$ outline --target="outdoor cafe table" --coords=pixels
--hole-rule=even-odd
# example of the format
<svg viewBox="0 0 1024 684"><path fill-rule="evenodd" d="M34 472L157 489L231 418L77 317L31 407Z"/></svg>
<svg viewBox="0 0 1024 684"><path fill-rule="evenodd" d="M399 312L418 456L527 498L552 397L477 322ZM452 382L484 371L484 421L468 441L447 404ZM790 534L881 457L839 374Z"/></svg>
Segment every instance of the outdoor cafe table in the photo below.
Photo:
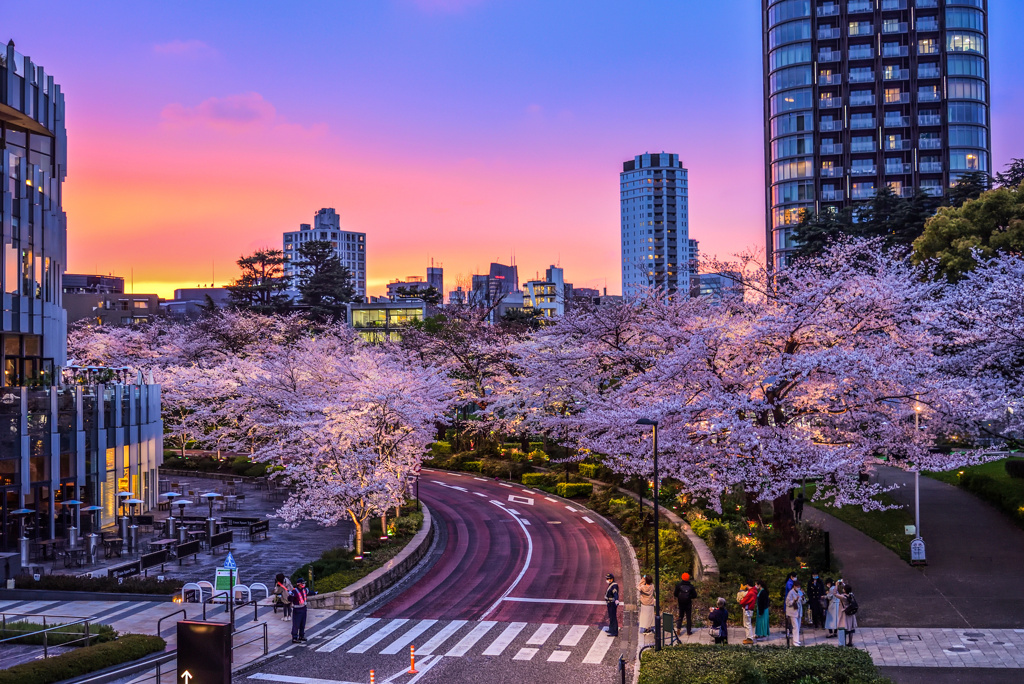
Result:
<svg viewBox="0 0 1024 684"><path fill-rule="evenodd" d="M105 557L108 559L115 555L119 557L122 557L123 538L118 537L108 538L102 540L105 548Z"/></svg>
<svg viewBox="0 0 1024 684"><path fill-rule="evenodd" d="M65 541L62 539L55 539L48 539L37 542L40 547L42 555L44 560L53 558L56 545Z"/></svg>
<svg viewBox="0 0 1024 684"><path fill-rule="evenodd" d="M85 549L81 548L76 549L69 549L63 552L64 565L66 568L77 567L82 567L85 553Z"/></svg>
<svg viewBox="0 0 1024 684"><path fill-rule="evenodd" d="M177 540L168 538L157 540L150 542L150 547L160 550L168 550L169 552L173 551L173 547L177 544Z"/></svg>

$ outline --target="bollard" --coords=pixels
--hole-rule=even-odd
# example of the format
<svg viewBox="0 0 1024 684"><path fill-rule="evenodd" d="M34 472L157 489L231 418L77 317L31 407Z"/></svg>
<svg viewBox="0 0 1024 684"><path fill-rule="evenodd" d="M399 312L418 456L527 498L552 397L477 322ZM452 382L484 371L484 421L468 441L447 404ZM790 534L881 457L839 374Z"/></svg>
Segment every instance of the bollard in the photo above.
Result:
<svg viewBox="0 0 1024 684"><path fill-rule="evenodd" d="M375 672L374 670L370 670L370 684L375 684Z"/></svg>
<svg viewBox="0 0 1024 684"><path fill-rule="evenodd" d="M624 657L621 654L618 663L618 668L621 675L621 684L626 684L626 662Z"/></svg>
<svg viewBox="0 0 1024 684"><path fill-rule="evenodd" d="M411 660L410 670L407 672L410 674L419 674L415 667L415 658L414 645L410 645L410 662Z"/></svg>

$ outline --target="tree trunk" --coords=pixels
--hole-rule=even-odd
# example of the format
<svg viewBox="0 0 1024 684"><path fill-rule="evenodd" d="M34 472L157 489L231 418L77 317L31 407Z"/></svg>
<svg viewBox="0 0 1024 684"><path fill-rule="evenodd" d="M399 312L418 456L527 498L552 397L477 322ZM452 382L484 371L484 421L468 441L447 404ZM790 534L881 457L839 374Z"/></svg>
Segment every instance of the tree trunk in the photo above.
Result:
<svg viewBox="0 0 1024 684"><path fill-rule="evenodd" d="M367 520L359 520L355 514L349 511L349 514L355 526L355 552L356 556L362 556L363 546L363 525Z"/></svg>
<svg viewBox="0 0 1024 684"><path fill-rule="evenodd" d="M386 509L381 515L381 536L386 538L387 534L387 514Z"/></svg>
<svg viewBox="0 0 1024 684"><path fill-rule="evenodd" d="M772 503L773 505L773 522L775 529L781 533L791 547L795 547L798 542L798 535L791 501L788 493L775 498Z"/></svg>
<svg viewBox="0 0 1024 684"><path fill-rule="evenodd" d="M755 495L750 492L745 492L745 515L746 519L761 522L761 506Z"/></svg>

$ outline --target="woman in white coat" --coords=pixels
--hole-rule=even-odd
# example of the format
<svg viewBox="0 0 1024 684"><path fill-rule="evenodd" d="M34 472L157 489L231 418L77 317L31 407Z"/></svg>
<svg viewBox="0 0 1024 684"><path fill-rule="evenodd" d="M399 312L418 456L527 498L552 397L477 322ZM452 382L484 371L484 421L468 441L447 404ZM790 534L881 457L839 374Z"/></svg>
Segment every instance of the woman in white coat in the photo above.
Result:
<svg viewBox="0 0 1024 684"><path fill-rule="evenodd" d="M826 585L827 588L825 597L826 605L826 610L825 627L827 631L826 638L835 638L837 634L839 615L841 611L840 606L840 601L838 593L838 587L842 585L842 581L835 584L830 580L826 580Z"/></svg>
<svg viewBox="0 0 1024 684"><path fill-rule="evenodd" d="M852 634L856 631L857 625L857 603L850 585L846 584L839 595L840 605L838 625L838 629L845 630L847 643L844 645L852 645ZM854 606L852 615L847 612L851 606Z"/></svg>

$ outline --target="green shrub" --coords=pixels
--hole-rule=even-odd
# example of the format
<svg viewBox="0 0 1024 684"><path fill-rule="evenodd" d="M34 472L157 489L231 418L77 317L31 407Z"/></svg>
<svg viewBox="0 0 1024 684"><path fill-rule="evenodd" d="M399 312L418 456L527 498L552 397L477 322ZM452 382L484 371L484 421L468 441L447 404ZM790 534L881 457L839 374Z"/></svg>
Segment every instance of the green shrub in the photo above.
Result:
<svg viewBox="0 0 1024 684"><path fill-rule="evenodd" d="M178 592L183 585L183 581L171 579L162 581L154 577L127 577L119 584L116 578L102 577L91 578L57 574L55 575L41 575L37 582L32 575L21 575L15 578L15 586L20 589L32 589L62 591L84 591L168 595Z"/></svg>
<svg viewBox="0 0 1024 684"><path fill-rule="evenodd" d="M435 458L441 456L447 456L452 454L452 447L450 442L444 441L438 441L431 444L430 447L431 453Z"/></svg>
<svg viewBox="0 0 1024 684"><path fill-rule="evenodd" d="M567 498L586 496L590 496L593 492L593 484L589 483L566 482L561 482L556 485L556 493L560 496Z"/></svg>
<svg viewBox="0 0 1024 684"><path fill-rule="evenodd" d="M221 466L220 462L212 458L200 458L195 465L196 470L203 472L210 472L218 470Z"/></svg>
<svg viewBox="0 0 1024 684"><path fill-rule="evenodd" d="M728 535L728 526L720 520L700 517L696 517L689 521L691 530L706 542L711 543L713 541L721 542L721 535Z"/></svg>
<svg viewBox="0 0 1024 684"><path fill-rule="evenodd" d="M592 479L596 479L597 475L597 465L593 464L581 463L579 466L579 474L583 477Z"/></svg>
<svg viewBox="0 0 1024 684"><path fill-rule="evenodd" d="M520 479L526 470L527 466L521 462L519 463L494 459L484 459L481 463L481 468L480 472L487 477L494 477L506 479L516 480Z"/></svg>
<svg viewBox="0 0 1024 684"><path fill-rule="evenodd" d="M247 477L263 477L267 474L267 463L253 463L244 471L243 475Z"/></svg>
<svg viewBox="0 0 1024 684"><path fill-rule="evenodd" d="M85 641L77 641L85 635L85 624L75 624L46 633L46 643L51 646L61 645L76 640L75 646L86 646ZM0 639L5 639L21 633L30 633L49 628L58 627L67 624L58 622L48 623L45 627L40 623L26 621L8 622L0 630ZM90 645L112 641L117 637L114 629L108 625L98 624L90 624ZM42 645L44 641L44 635L40 633L5 643L32 645Z"/></svg>
<svg viewBox="0 0 1024 684"><path fill-rule="evenodd" d="M548 484L550 476L544 473L525 473L522 477L522 484L530 486L540 486Z"/></svg>
<svg viewBox="0 0 1024 684"><path fill-rule="evenodd" d="M869 654L859 649L819 646L799 648L769 647L748 647L736 645L685 645L665 648L660 652L646 651L642 659L639 678L640 684L791 684L798 682L821 684L881 684L890 681L879 676Z"/></svg>
<svg viewBox="0 0 1024 684"><path fill-rule="evenodd" d="M541 463L549 461L549 456L542 450L536 449L529 452L527 456L528 460L529 460L535 463Z"/></svg>
<svg viewBox="0 0 1024 684"><path fill-rule="evenodd" d="M465 471L472 472L481 472L482 461L466 461L461 464L460 469Z"/></svg>
<svg viewBox="0 0 1024 684"><path fill-rule="evenodd" d="M528 444L530 452L535 451L544 451L544 441L529 441Z"/></svg>
<svg viewBox="0 0 1024 684"><path fill-rule="evenodd" d="M241 456L232 460L231 469L235 475L242 476L249 468L251 464L247 457Z"/></svg>
<svg viewBox="0 0 1024 684"><path fill-rule="evenodd" d="M1024 460L1020 459L1007 459L1004 464L1006 472L1011 478L1020 479L1024 479Z"/></svg>
<svg viewBox="0 0 1024 684"><path fill-rule="evenodd" d="M165 649L167 643L159 636L128 634L109 642L82 648L44 659L22 664L0 671L0 684L49 684L81 676L85 674L136 660Z"/></svg>

